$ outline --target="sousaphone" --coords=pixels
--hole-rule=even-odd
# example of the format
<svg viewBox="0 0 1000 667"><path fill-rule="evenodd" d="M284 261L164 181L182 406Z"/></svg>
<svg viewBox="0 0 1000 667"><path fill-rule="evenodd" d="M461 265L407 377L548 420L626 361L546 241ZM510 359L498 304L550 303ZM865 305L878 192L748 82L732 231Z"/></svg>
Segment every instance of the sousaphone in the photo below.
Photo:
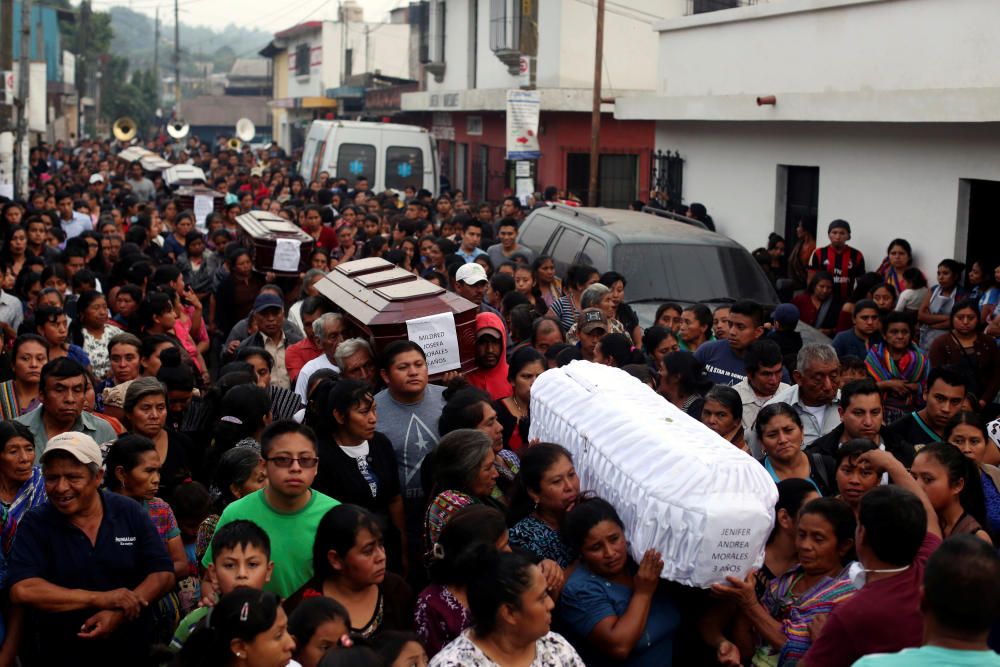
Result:
<svg viewBox="0 0 1000 667"><path fill-rule="evenodd" d="M167 124L167 134L174 139L178 140L182 139L188 135L190 131L190 125L186 122L180 119L176 119Z"/></svg>
<svg viewBox="0 0 1000 667"><path fill-rule="evenodd" d="M137 123L130 117L121 117L116 120L113 125L113 134L117 140L123 143L127 143L133 140L137 135Z"/></svg>
<svg viewBox="0 0 1000 667"><path fill-rule="evenodd" d="M253 122L248 118L240 118L236 124L235 133L237 138L244 143L248 143L251 142L255 135L255 127Z"/></svg>

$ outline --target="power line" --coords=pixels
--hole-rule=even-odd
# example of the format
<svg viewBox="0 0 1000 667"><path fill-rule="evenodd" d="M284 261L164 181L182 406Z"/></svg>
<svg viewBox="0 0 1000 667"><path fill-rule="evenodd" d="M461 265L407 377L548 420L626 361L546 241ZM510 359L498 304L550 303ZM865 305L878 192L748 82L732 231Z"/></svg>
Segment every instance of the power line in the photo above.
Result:
<svg viewBox="0 0 1000 667"><path fill-rule="evenodd" d="M654 14L615 3L608 2L605 9L606 13L613 14L627 18L643 24L650 25L666 18ZM596 9L596 4L590 0L574 0L577 2ZM637 14L642 15L648 18L637 16ZM611 5L618 8L616 11Z"/></svg>
<svg viewBox="0 0 1000 667"><path fill-rule="evenodd" d="M91 0L91 5L105 5L110 9L118 7L131 10L154 10L160 8L172 8L173 3L168 1L164 1L146 4L142 3L135 5L130 5L118 0ZM207 0L185 0L178 5L182 7L209 1ZM137 11L134 13L141 13Z"/></svg>
<svg viewBox="0 0 1000 667"><path fill-rule="evenodd" d="M333 0L323 0L320 4L307 14L298 20L292 23L289 27L293 27L302 23L313 16L331 2ZM255 47L236 55L237 59L238 58L257 53L260 51L259 47Z"/></svg>

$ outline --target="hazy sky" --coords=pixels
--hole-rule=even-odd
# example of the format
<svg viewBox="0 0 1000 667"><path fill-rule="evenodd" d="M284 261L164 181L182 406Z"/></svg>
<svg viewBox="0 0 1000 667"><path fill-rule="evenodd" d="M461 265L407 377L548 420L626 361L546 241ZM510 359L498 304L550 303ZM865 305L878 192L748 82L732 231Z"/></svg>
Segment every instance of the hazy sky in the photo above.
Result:
<svg viewBox="0 0 1000 667"><path fill-rule="evenodd" d="M221 28L231 23L275 32L307 20L336 19L338 0L300 0L290 3L283 0L179 0L180 23ZM92 0L95 10L106 10L113 6L124 6L153 17L158 6L161 21L172 26L174 5L172 0ZM365 19L371 21L382 20L392 8L408 4L410 0L356 0L365 9Z"/></svg>

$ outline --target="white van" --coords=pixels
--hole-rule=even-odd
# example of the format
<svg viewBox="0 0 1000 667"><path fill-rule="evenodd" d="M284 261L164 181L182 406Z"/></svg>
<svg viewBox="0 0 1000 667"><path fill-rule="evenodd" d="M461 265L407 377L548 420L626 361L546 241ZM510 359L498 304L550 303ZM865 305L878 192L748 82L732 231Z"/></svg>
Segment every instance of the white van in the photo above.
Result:
<svg viewBox="0 0 1000 667"><path fill-rule="evenodd" d="M345 178L352 184L360 176L367 177L371 190L380 193L390 188L402 191L405 187L424 188L435 194L439 188L436 142L428 130L422 127L398 124L337 120L316 120L311 123L307 136L299 172L307 182L317 179L320 173L326 171L333 177Z"/></svg>

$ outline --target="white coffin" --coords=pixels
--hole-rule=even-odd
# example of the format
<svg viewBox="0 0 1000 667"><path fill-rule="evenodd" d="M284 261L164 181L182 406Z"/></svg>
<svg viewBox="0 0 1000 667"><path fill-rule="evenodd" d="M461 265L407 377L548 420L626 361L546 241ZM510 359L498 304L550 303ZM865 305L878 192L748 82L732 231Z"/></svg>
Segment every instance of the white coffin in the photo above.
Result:
<svg viewBox="0 0 1000 667"><path fill-rule="evenodd" d="M624 522L632 557L638 561L646 549L655 548L664 555L663 577L687 585L705 588L730 576L745 577L751 568L762 565L764 545L773 525L777 488L760 463L690 417L623 370L578 360L564 368L548 370L538 377L531 389L531 438L562 444L572 452L583 490L595 492L614 506Z"/></svg>

